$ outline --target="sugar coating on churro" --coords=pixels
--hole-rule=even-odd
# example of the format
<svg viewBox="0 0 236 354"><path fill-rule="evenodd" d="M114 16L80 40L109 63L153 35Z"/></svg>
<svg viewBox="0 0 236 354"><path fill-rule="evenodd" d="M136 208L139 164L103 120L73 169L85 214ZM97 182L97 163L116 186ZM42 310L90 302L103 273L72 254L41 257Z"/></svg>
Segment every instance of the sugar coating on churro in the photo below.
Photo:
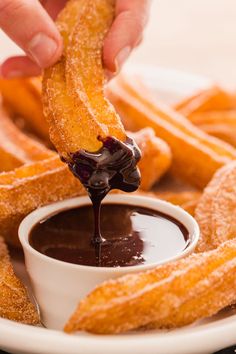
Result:
<svg viewBox="0 0 236 354"><path fill-rule="evenodd" d="M0 236L0 317L1 317L27 324L35 324L39 323L39 316L37 311L34 305L30 301L26 289L21 282L16 276L13 269L8 252L7 248L2 238Z"/></svg>
<svg viewBox="0 0 236 354"><path fill-rule="evenodd" d="M223 242L227 240L235 237L236 233L235 217L236 203L236 162L234 161L218 170L209 184L205 189L201 198L200 199L195 212L195 216L200 227L201 233L200 239L197 248L198 251L206 251L215 248Z"/></svg>
<svg viewBox="0 0 236 354"><path fill-rule="evenodd" d="M50 128L50 136L59 153L66 159L68 155L82 149L92 152L97 151L101 148L102 144L97 138L111 136L125 142L125 132L120 120L113 107L104 96L104 87L105 79L102 61L102 49L105 36L113 20L115 2L112 0L95 0L77 1L71 0L58 16L57 23L64 41L64 52L60 61L50 68L45 70L43 80L43 97L44 109Z"/></svg>
<svg viewBox="0 0 236 354"><path fill-rule="evenodd" d="M12 171L0 174L0 232L7 241L15 246L19 246L17 232L19 224L26 215L38 207L54 202L85 193L84 189L80 183L70 172L67 167L60 160L58 156L54 157L22 166Z"/></svg>
<svg viewBox="0 0 236 354"><path fill-rule="evenodd" d="M162 265L150 271L127 275L117 279L104 282L88 295L80 304L65 326L65 331L70 332L78 330L84 330L95 333L118 333L142 327L165 328L182 326L212 315L235 301L236 281L235 275L236 265L236 240L231 240L226 242L213 251L191 255L184 259Z"/></svg>

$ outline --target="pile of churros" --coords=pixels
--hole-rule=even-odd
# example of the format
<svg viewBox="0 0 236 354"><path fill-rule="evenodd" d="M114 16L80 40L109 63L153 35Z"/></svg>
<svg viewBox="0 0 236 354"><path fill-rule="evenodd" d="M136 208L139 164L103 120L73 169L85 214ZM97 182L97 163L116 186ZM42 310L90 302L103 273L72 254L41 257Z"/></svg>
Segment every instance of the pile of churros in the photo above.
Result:
<svg viewBox="0 0 236 354"><path fill-rule="evenodd" d="M114 0L70 0L56 21L64 40L64 52L60 62L45 71L43 78L0 80L0 91L2 99L0 111L0 234L3 238L0 242L0 317L35 325L39 320L37 310L28 298L26 290L14 273L4 240L11 246L20 247L17 236L17 229L22 219L33 210L41 206L70 197L85 194L85 189L61 160L67 160L81 148L93 152L101 148L101 142L96 136L106 137L111 135L124 142L126 134L134 139L142 152L142 157L139 163L142 180L138 193L166 200L182 207L195 217L201 229L201 237L195 253L181 260L162 265L150 271L132 274L101 284L81 302L65 326L66 333L83 330L95 333L119 333L132 330L154 328L173 328L186 325L211 315L236 302L236 233L236 116L236 94L228 92L217 86L213 86L186 98L173 107L161 103L140 78L121 74L109 83L105 91L105 79L101 57L103 40L112 22L114 9ZM52 142L61 156L52 148Z"/></svg>

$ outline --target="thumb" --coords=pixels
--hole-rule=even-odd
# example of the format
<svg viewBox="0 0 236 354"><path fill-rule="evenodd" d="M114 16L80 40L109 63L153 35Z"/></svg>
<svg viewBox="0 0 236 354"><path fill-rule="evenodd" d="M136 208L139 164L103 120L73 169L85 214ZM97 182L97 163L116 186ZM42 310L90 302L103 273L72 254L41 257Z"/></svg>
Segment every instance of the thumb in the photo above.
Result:
<svg viewBox="0 0 236 354"><path fill-rule="evenodd" d="M17 44L24 50L26 54L42 68L46 67L54 63L59 57L62 51L62 41L59 33L54 23L38 0L1 0L0 5L0 26L5 33Z"/></svg>

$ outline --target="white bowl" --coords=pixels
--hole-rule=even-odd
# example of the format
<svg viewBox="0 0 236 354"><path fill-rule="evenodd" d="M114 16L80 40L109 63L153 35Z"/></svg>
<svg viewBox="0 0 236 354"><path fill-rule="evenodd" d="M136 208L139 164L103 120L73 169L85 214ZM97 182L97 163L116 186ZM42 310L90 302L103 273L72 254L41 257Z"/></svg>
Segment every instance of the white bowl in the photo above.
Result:
<svg viewBox="0 0 236 354"><path fill-rule="evenodd" d="M39 305L42 322L46 327L56 329L62 329L65 323L68 319L75 309L79 301L97 285L107 279L114 278L133 272L137 272L149 269L163 263L183 257L191 253L194 249L197 243L199 236L199 228L195 219L181 208L164 201L143 196L138 196L119 194L114 194L106 197L103 203L124 204L145 207L162 212L173 217L179 221L187 228L190 238L190 242L184 250L179 252L170 259L166 259L152 264L114 268L86 266L68 263L51 258L36 251L29 243L29 236L32 229L39 221L59 212L65 210L81 206L87 205L91 203L89 197L79 197L66 200L49 205L36 210L28 215L21 223L19 229L19 237L24 251L26 268L31 280L35 297Z"/></svg>

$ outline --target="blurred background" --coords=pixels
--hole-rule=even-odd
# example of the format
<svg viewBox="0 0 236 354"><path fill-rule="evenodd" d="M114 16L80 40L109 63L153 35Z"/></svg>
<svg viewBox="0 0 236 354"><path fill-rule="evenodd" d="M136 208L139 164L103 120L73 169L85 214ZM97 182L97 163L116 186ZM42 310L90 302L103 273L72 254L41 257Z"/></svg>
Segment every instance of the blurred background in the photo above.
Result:
<svg viewBox="0 0 236 354"><path fill-rule="evenodd" d="M178 69L208 76L229 86L236 87L236 70L235 66L236 60L236 0L152 0L152 6L150 20L145 33L145 37L142 44L131 57L129 63L143 63ZM16 53L16 47L0 32L1 54L1 58L5 58L10 53Z"/></svg>
<svg viewBox="0 0 236 354"><path fill-rule="evenodd" d="M236 0L153 0L150 21L146 30L144 41L141 46L132 57L130 61L169 67L205 75L231 86L236 87Z"/></svg>

